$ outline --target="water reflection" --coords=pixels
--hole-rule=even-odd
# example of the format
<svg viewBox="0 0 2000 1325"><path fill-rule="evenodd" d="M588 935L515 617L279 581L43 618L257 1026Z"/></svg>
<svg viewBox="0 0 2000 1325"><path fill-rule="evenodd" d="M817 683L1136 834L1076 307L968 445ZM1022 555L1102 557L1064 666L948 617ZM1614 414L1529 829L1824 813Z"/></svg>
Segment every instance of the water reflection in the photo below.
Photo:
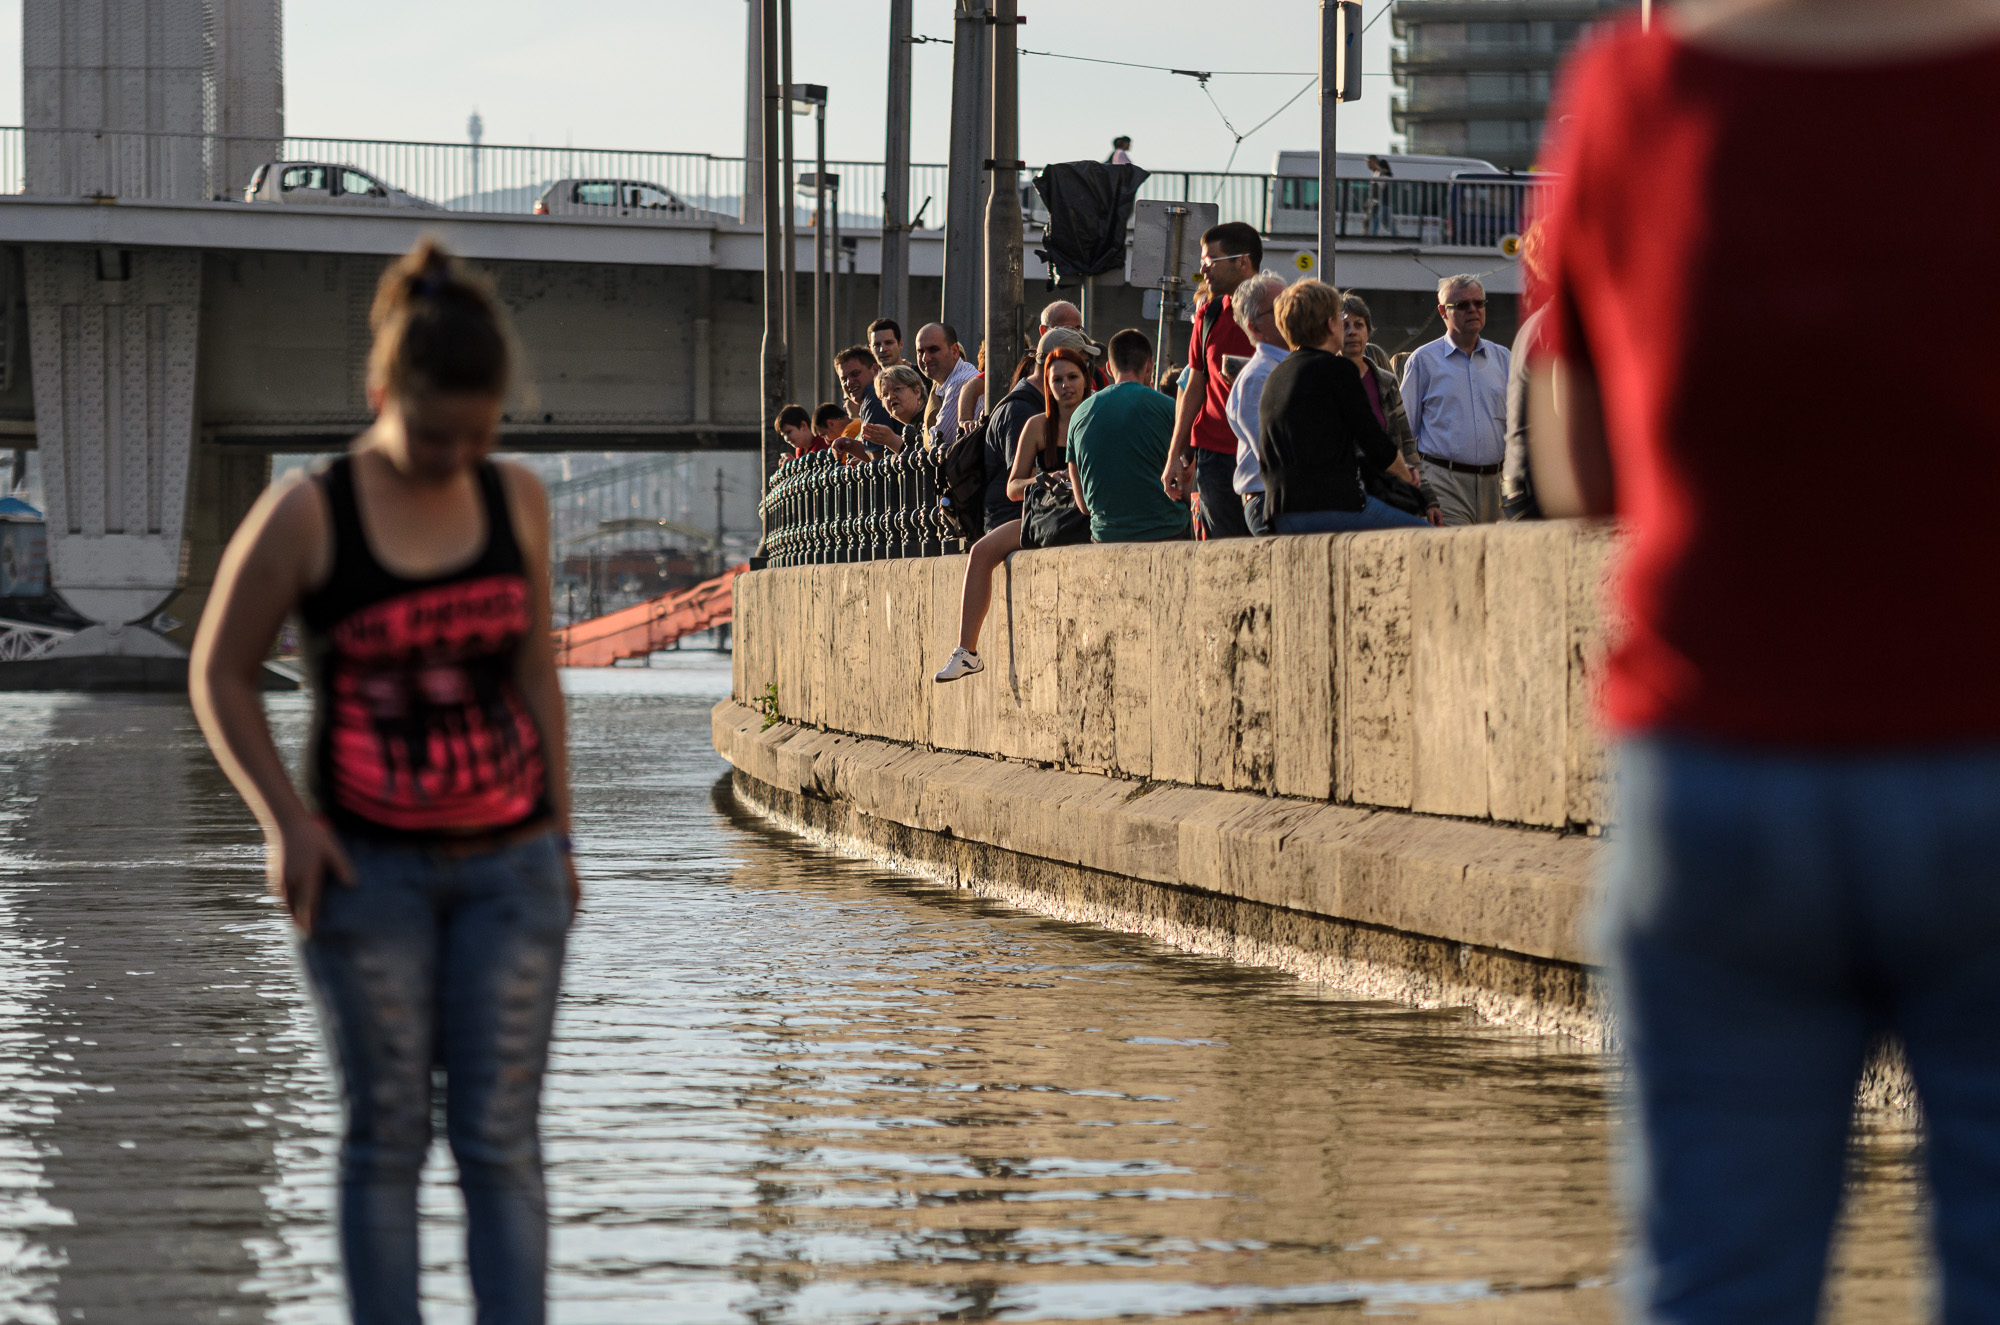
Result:
<svg viewBox="0 0 2000 1325"><path fill-rule="evenodd" d="M727 673L686 657L672 668L573 677L579 841L586 844L587 914L576 935L545 1122L555 1214L557 1318L565 1322L1035 1320L1269 1311L1293 1320L1349 1319L1357 1309L1453 1320L1612 1320L1603 1065L1558 1043L1383 1004L1348 1002L1276 976L1027 915L813 850L740 815L707 748L707 707ZM8 696L0 707L0 1319L332 1322L340 1317L330 1241L330 1093L281 920L262 894L257 836L176 703ZM1836 1318L1869 1322L1913 1315L1913 1139L1891 1130L1872 1143ZM427 1296L433 1321L465 1320L455 1199L442 1156L427 1173ZM273 720L291 749L303 739L303 706L281 696Z"/></svg>

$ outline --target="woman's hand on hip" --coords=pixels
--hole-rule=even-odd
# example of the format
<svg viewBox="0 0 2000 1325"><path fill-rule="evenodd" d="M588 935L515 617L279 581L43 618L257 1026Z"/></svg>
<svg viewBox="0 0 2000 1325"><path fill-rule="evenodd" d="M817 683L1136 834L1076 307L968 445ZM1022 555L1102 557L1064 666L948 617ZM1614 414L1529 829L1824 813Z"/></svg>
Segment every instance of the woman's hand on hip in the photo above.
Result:
<svg viewBox="0 0 2000 1325"><path fill-rule="evenodd" d="M355 878L353 868L329 825L314 816L278 826L267 832L267 871L269 892L284 904L297 928L303 936L311 934L325 880L331 875L344 886L352 886Z"/></svg>

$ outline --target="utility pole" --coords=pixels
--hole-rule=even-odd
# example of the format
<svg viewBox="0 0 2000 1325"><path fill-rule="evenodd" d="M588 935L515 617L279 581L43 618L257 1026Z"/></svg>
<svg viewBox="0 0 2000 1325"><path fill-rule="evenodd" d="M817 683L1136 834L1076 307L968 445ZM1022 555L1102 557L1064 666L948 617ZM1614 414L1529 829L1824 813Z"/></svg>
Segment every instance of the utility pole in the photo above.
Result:
<svg viewBox="0 0 2000 1325"><path fill-rule="evenodd" d="M796 179L797 187L813 189L815 204L813 219L813 278L811 303L813 323L813 402L829 400L826 382L831 352L831 318L827 247L828 221L826 213L829 183L826 168L826 111L827 89L824 85L800 84L789 88L794 105L802 103L810 107L815 118L816 140L816 170L810 176L802 175Z"/></svg>
<svg viewBox="0 0 2000 1325"><path fill-rule="evenodd" d="M982 208L987 173L982 164L988 139L990 62L983 0L956 0L954 16L953 83L942 310L941 321L959 330L967 342L968 353L975 355L980 338L984 267L981 254Z"/></svg>
<svg viewBox="0 0 2000 1325"><path fill-rule="evenodd" d="M1017 98L1018 0L993 0L990 21L991 72L990 157L987 162L990 184L985 216L986 300L984 328L990 384L1004 381L1022 347L1022 255L1023 227L1019 181Z"/></svg>
<svg viewBox="0 0 2000 1325"><path fill-rule="evenodd" d="M840 340L841 322L840 317L841 305L840 298L843 287L840 270L842 251L840 229L840 177L834 174L828 181L831 221L828 239L828 348L827 353L829 360Z"/></svg>
<svg viewBox="0 0 2000 1325"><path fill-rule="evenodd" d="M726 567L726 554L724 550L724 471L718 467L716 473L715 496L716 505L715 522L715 562L714 573L719 576Z"/></svg>
<svg viewBox="0 0 2000 1325"><path fill-rule="evenodd" d="M1341 55L1338 30L1339 0L1320 0L1320 47L1319 88L1320 121L1319 180L1319 278L1327 283L1336 285L1336 233L1338 220L1336 111L1339 99L1336 84L1339 76Z"/></svg>
<svg viewBox="0 0 2000 1325"><path fill-rule="evenodd" d="M781 64L780 78L786 92L782 128L782 158L783 204L782 223L783 245L783 336L786 352L784 383L785 400L790 403L798 398L796 359L798 340L796 333L797 290L796 285L796 218L795 195L791 183L795 174L793 114L790 98L792 87L792 0L780 0Z"/></svg>
<svg viewBox="0 0 2000 1325"><path fill-rule="evenodd" d="M883 230L881 244L881 315L895 320L910 335L908 274L912 0L890 0L887 120Z"/></svg>
<svg viewBox="0 0 2000 1325"><path fill-rule="evenodd" d="M1361 6L1353 0L1321 0L1320 100L1321 122L1319 225L1321 280L1336 285L1336 235L1344 209L1338 190L1336 116L1338 102L1360 100L1362 86Z"/></svg>
<svg viewBox="0 0 2000 1325"><path fill-rule="evenodd" d="M763 0L747 0L746 71L745 167L738 222L746 226L761 225L764 213L763 203L764 111L765 81L763 69Z"/></svg>
<svg viewBox="0 0 2000 1325"><path fill-rule="evenodd" d="M761 465L758 491L760 498L767 489L775 463L775 436L771 424L786 401L787 347L784 337L782 283L785 264L778 250L783 243L779 212L782 190L776 154L764 150L759 163L762 209L764 324L762 347L760 391L762 413L758 421ZM762 142L768 144L778 141L781 102L776 41L769 39L777 30L778 0L757 0L762 14L759 65L763 91Z"/></svg>

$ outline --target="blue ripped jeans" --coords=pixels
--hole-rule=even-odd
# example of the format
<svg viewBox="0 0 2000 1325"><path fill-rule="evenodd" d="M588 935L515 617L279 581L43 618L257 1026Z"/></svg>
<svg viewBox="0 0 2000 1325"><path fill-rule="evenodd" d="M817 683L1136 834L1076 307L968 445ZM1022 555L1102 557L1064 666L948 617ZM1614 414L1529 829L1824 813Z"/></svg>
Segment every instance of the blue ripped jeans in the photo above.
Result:
<svg viewBox="0 0 2000 1325"><path fill-rule="evenodd" d="M563 855L552 833L505 848L464 856L419 845L343 839L358 878L352 887L329 883L303 957L338 1073L344 1116L340 1153L340 1244L355 1325L416 1325L419 1321L418 1177L431 1141L433 1065L444 1070L447 1131L467 1212L467 1257L480 1325L537 1325L544 1321L548 1223L538 1131L539 1103L571 913Z"/></svg>

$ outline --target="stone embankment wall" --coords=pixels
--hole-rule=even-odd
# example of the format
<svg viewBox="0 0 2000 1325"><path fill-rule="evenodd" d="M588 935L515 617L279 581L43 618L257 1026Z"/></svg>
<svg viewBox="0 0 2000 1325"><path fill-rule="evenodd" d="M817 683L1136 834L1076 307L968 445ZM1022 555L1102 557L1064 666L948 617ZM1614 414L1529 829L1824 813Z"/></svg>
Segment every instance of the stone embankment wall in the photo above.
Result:
<svg viewBox="0 0 2000 1325"><path fill-rule="evenodd" d="M1428 1003L1472 1003L1494 1017L1598 1034L1586 925L1600 830L1611 814L1606 762L1589 717L1602 642L1601 586L1615 540L1607 529L1566 522L1476 529L1060 549L1019 554L1000 573L981 648L986 672L942 687L929 679L954 642L965 559L943 558L759 571L735 582L735 696L715 709L715 745L735 765L738 794L790 827L1053 913L1150 932L1180 945L1279 965L1350 988Z"/></svg>

